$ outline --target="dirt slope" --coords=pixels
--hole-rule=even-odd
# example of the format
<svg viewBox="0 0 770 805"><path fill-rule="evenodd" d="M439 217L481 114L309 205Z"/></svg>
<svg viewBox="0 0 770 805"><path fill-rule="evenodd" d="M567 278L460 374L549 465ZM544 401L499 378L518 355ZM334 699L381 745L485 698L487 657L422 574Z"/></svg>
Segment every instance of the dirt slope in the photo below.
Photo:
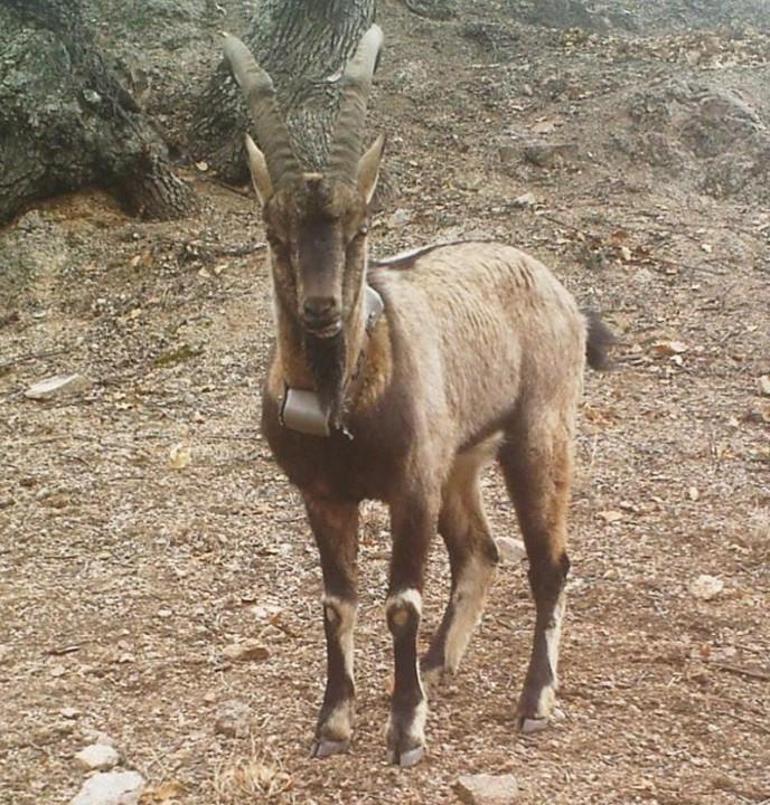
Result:
<svg viewBox="0 0 770 805"><path fill-rule="evenodd" d="M388 767L383 749L390 653L383 612L388 553L387 518L380 506L367 505L362 536L362 603L357 642L358 725L352 754L322 763L306 758L321 690L322 638L318 561L296 495L285 483L258 434L259 389L272 326L261 229L251 198L222 187L200 169L190 174L207 205L198 220L146 225L127 219L100 194L62 199L29 212L0 237L0 802L18 805L69 801L84 780L72 757L99 730L114 738L126 762L149 780L145 802L448 802L458 774L511 771L518 779L523 803L738 803L770 800L770 471L770 401L759 380L770 373L770 182L770 43L761 3L746 3L696 3L597 3L581 29L521 21L534 4L481 2L449 23L419 20L391 1L379 13L388 41L374 97L370 131L389 131L389 186L371 233L375 254L456 236L498 237L527 249L550 265L584 304L599 307L621 338L616 372L587 376L572 519L573 575L563 653L562 694L566 720L531 739L514 733L513 709L526 664L533 618L523 567L501 567L483 622L458 677L432 696L427 761L409 773ZM181 143L186 123L183 82L202 82L217 59L212 32L224 23L213 5L201 1L176 29L159 13L145 58L148 100ZM36 403L22 394L32 382L52 374L76 370L91 378L91 388L71 398ZM424 637L436 626L446 589L446 561L437 542L431 564ZM497 476L489 474L486 499L496 534L517 536L513 513ZM217 712L232 699L244 702L251 712L247 738L216 734ZM119 20L104 25L104 36L130 57L146 35ZM223 656L224 647L257 636L270 653L263 661L232 663ZM725 588L708 602L689 591L701 573L720 578ZM223 4L235 26L236 2Z"/></svg>

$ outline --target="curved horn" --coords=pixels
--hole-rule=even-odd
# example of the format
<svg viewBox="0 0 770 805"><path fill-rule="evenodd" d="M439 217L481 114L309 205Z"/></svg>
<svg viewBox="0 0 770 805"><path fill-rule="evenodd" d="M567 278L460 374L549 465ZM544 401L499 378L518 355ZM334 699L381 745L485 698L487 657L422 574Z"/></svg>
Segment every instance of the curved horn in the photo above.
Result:
<svg viewBox="0 0 770 805"><path fill-rule="evenodd" d="M362 151L362 131L373 74L376 68L383 39L382 30L374 23L363 36L354 55L348 62L340 79L342 95L335 130L328 161L328 168L330 172L351 180L355 177L356 167Z"/></svg>
<svg viewBox="0 0 770 805"><path fill-rule="evenodd" d="M256 129L258 142L264 153L272 181L275 186L288 174L295 174L299 172L299 165L291 147L288 131L279 113L272 80L267 72L259 66L248 48L236 37L225 33L223 47L224 53L237 83L242 89Z"/></svg>

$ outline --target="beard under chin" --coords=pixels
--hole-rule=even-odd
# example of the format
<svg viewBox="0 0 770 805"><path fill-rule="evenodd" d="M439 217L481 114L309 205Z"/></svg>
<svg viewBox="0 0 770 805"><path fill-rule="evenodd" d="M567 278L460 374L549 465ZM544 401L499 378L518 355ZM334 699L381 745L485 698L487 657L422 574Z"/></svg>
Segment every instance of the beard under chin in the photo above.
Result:
<svg viewBox="0 0 770 805"><path fill-rule="evenodd" d="M346 359L346 339L344 329L331 338L318 338L306 332L304 339L304 345L307 362L314 380L320 403L329 416L329 425L333 428L341 428L343 412Z"/></svg>

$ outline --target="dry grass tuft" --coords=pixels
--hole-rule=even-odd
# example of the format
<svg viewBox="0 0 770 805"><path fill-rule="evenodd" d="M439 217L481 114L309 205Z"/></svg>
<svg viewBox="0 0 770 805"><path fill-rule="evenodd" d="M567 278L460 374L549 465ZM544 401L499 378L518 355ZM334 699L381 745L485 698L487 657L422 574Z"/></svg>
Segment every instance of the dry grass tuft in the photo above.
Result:
<svg viewBox="0 0 770 805"><path fill-rule="evenodd" d="M252 740L251 753L246 757L238 757L234 755L218 768L215 775L214 786L219 805L234 805L248 801L269 801L289 792L292 787L292 778L283 768L279 759L270 756Z"/></svg>

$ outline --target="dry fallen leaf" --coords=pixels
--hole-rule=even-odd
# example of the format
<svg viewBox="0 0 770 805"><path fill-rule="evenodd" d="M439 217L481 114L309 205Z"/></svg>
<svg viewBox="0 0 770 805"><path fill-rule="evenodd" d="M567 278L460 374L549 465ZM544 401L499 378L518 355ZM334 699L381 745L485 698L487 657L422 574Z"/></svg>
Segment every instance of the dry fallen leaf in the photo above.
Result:
<svg viewBox="0 0 770 805"><path fill-rule="evenodd" d="M660 357L668 357L674 355L678 355L686 352L689 348L686 344L680 341L662 341L654 344L651 349L653 354Z"/></svg>
<svg viewBox="0 0 770 805"><path fill-rule="evenodd" d="M191 451L189 445L183 442L180 442L172 447L170 451L170 460L169 462L172 469L181 470L187 467L191 461Z"/></svg>
<svg viewBox="0 0 770 805"><path fill-rule="evenodd" d="M144 791L139 801L139 805L170 805L175 802L181 802L186 790L184 785L180 781L174 780L168 780L149 788Z"/></svg>

